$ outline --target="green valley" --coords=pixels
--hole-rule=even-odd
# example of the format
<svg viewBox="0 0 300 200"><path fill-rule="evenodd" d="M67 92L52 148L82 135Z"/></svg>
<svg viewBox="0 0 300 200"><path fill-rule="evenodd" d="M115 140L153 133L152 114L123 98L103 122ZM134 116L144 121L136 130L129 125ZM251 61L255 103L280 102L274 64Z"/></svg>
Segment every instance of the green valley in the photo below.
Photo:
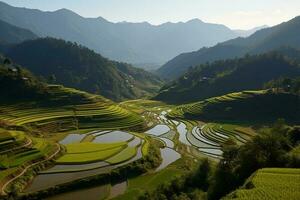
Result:
<svg viewBox="0 0 300 200"><path fill-rule="evenodd" d="M235 199L252 200L300 200L300 75L299 16L294 17L298 3L266 0L262 3L255 0L250 3L211 0L206 2L199 1L178 3L182 0L162 2L156 0L146 3L140 0L138 4L127 2L78 0L71 3L66 1L11 1L3 0L0 5L0 200L231 200ZM154 25L147 22L138 22L150 14L156 16L151 20L162 20L162 14L170 18L170 22ZM194 19L184 22L171 22L202 13L208 19L215 19L216 24ZM232 29L217 23L230 21ZM112 22L100 17L98 13L111 17ZM154 70L167 59L171 59L159 69ZM136 22L125 22L129 15ZM122 60L135 62L125 64ZM176 52L181 54L172 59ZM249 29L239 29L243 25ZM283 19L292 19L282 23ZM70 10L75 9L80 15ZM150 71L138 68L145 67Z"/></svg>

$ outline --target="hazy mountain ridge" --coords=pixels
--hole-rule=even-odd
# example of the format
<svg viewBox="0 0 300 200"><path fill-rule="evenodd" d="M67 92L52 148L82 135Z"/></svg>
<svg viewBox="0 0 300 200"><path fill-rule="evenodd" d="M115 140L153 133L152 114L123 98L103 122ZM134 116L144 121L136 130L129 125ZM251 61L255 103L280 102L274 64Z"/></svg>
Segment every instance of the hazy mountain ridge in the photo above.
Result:
<svg viewBox="0 0 300 200"><path fill-rule="evenodd" d="M211 46L223 41L237 37L238 35L235 31L231 30L223 25L205 23L197 19L191 20L185 23L165 23L161 25L155 26L148 23L112 23L100 17L96 18L85 18L67 9L62 9L52 12L44 12L36 9L16 8L0 2L0 19L16 26L28 29L42 37L47 36L58 38L79 43L92 49L111 59L133 63L154 63L161 64L181 53L198 49L204 46Z"/></svg>
<svg viewBox="0 0 300 200"><path fill-rule="evenodd" d="M0 44L11 44L23 42L23 41L32 39L36 39L37 37L35 34L28 30L17 27L5 22L1 20L0 21Z"/></svg>
<svg viewBox="0 0 300 200"><path fill-rule="evenodd" d="M267 28L268 28L270 27L266 25L262 25L262 26L255 27L251 29L247 30L243 30L239 29L233 30L241 37L247 37L251 35L260 30Z"/></svg>
<svg viewBox="0 0 300 200"><path fill-rule="evenodd" d="M172 79L178 77L184 73L189 67L194 66L208 62L224 59L228 59L237 57L241 57L247 53L253 54L262 53L278 48L281 46L290 46L296 48L300 48L300 17L297 17L287 22L283 23L273 27L266 28L256 32L250 36L246 38L238 38L227 41L210 48L203 48L197 51L181 54L169 61L159 69L158 68L158 73L165 78Z"/></svg>

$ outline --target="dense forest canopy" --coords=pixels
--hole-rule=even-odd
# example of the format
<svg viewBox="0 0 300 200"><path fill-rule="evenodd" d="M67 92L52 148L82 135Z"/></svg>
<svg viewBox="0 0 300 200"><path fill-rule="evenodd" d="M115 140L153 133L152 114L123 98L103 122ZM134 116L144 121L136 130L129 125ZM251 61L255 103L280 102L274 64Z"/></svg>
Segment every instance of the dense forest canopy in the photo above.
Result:
<svg viewBox="0 0 300 200"><path fill-rule="evenodd" d="M244 90L251 90L262 89L265 84L270 81L282 77L289 77L293 78L300 75L300 70L299 63L296 58L300 56L299 51L290 48L288 52L285 48L285 52L287 56L278 51L253 56L247 55L245 57L236 59L216 61L212 63L203 64L197 67L190 68L188 72L176 80L167 84L161 89L159 94L154 98L157 99L172 103L176 103L191 102L217 96L223 95L227 93L236 92Z"/></svg>
<svg viewBox="0 0 300 200"><path fill-rule="evenodd" d="M67 42L63 40L48 38L43 38L24 42L14 46L6 51L6 55L10 57L15 62L25 67L36 75L41 76L52 83L58 83L70 87L72 87L93 93L96 93L115 100L129 99L143 97L147 96L158 90L162 82L159 78L143 70L135 68L125 63L121 63L109 60L89 49L71 42Z"/></svg>

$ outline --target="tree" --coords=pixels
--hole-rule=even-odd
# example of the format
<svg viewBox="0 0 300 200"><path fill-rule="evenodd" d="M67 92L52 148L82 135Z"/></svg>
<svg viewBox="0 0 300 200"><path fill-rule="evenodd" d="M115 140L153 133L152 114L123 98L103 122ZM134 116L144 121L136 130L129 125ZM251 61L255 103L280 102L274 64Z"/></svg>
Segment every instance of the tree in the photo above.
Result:
<svg viewBox="0 0 300 200"><path fill-rule="evenodd" d="M57 81L55 74L51 74L53 75L50 75L48 79L49 83L53 84L56 83L56 79Z"/></svg>
<svg viewBox="0 0 300 200"><path fill-rule="evenodd" d="M202 189L206 191L208 189L209 183L209 177L211 170L210 164L208 159L206 158L201 161L201 163L196 171L194 175L192 175L188 184L191 186L198 187L196 188Z"/></svg>
<svg viewBox="0 0 300 200"><path fill-rule="evenodd" d="M4 65L10 65L11 63L11 61L7 58L5 58L3 62Z"/></svg>

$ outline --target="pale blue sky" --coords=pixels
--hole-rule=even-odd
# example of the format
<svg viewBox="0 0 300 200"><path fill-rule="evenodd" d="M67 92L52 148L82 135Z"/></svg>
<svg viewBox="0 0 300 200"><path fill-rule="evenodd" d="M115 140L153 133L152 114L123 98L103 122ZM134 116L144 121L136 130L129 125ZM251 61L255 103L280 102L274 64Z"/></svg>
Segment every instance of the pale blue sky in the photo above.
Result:
<svg viewBox="0 0 300 200"><path fill-rule="evenodd" d="M147 21L152 24L160 24L169 21L174 22L183 21L187 21L194 18L198 18L206 22L219 23L235 29L249 29L256 26L265 25L274 25L290 19L300 14L300 0L0 0L8 3L14 6L40 9L46 11L51 11L63 8L69 9L85 17L96 17L101 16L110 21L117 22L123 21L138 22Z"/></svg>

